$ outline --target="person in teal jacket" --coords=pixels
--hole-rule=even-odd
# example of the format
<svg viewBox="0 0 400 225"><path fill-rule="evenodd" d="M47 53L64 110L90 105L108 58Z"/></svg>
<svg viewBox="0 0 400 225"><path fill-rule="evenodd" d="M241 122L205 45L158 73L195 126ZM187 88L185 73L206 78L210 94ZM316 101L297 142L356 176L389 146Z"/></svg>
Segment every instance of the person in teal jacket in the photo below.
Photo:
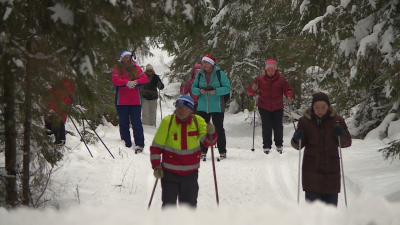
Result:
<svg viewBox="0 0 400 225"><path fill-rule="evenodd" d="M218 136L217 144L221 159L226 158L226 140L224 127L223 125L225 108L224 95L229 94L231 90L231 85L225 73L219 67L216 63L216 58L210 54L206 54L202 59L202 67L199 73L197 74L191 87L191 91L194 95L198 95L198 101L197 114L204 118L207 123L212 119L214 125ZM201 144L202 152L201 158L204 160L207 154L208 148Z"/></svg>

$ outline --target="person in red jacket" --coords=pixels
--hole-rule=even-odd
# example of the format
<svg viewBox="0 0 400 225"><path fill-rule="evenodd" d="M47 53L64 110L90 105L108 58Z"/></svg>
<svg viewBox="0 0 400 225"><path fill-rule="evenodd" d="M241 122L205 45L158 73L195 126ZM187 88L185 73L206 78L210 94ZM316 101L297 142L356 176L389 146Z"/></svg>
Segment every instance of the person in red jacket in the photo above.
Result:
<svg viewBox="0 0 400 225"><path fill-rule="evenodd" d="M61 145L65 144L66 136L65 127L65 123L67 119L66 109L72 103L71 96L74 90L74 82L68 82L66 78L64 78L63 81L65 88L56 89L52 88L49 89L50 97L48 100L48 104L45 108L50 112L45 118L45 127L50 131L46 131L48 135L54 134L55 138L54 144L61 144ZM52 118L57 114L59 118L59 122L57 122Z"/></svg>
<svg viewBox="0 0 400 225"><path fill-rule="evenodd" d="M148 83L148 79L141 69L132 59L132 53L128 51L121 51L120 56L118 61L121 62L113 69L112 76L112 81L116 88L115 103L119 119L119 123L121 139L125 142L125 146L129 148L132 146L132 143L129 129L131 124L132 125L135 144L135 153L142 152L144 147L144 139L143 128L141 120L141 99L139 87Z"/></svg>
<svg viewBox="0 0 400 225"><path fill-rule="evenodd" d="M272 129L274 132L274 140L276 147L276 149L281 155L283 151L283 127L282 123L284 103L283 102L283 95L286 96L286 102L289 103L293 99L292 89L286 80L279 72L277 68L277 62L271 58L266 61L265 73L256 78L256 80L249 85L247 89L248 94L252 96L258 93L258 101L257 103L262 122L262 127L263 145L264 153L269 154L272 144Z"/></svg>
<svg viewBox="0 0 400 225"><path fill-rule="evenodd" d="M196 113L197 109L197 105L198 105L197 101L198 99L198 95L193 95L195 94L191 93L191 85L192 85L197 74L201 69L202 65L200 64L195 64L192 69L191 77L187 80L189 81L182 81L181 83L180 90L180 94L186 94L186 95L190 94L191 98L193 99L194 103L193 113Z"/></svg>

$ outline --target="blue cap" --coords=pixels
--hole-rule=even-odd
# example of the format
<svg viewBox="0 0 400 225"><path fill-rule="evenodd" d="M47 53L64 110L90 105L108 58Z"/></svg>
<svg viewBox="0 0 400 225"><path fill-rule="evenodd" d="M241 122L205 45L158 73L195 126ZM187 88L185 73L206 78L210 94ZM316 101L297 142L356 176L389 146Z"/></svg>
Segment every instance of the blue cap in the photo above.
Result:
<svg viewBox="0 0 400 225"><path fill-rule="evenodd" d="M182 105L187 107L191 109L192 111L194 107L194 102L192 98L188 95L181 95L176 101L175 106Z"/></svg>

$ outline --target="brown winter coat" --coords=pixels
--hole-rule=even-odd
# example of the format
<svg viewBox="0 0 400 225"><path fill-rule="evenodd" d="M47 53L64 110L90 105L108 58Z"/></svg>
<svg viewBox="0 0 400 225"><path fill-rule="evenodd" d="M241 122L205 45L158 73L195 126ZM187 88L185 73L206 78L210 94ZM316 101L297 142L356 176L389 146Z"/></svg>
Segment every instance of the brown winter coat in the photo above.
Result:
<svg viewBox="0 0 400 225"><path fill-rule="evenodd" d="M338 138L333 132L333 128L338 120L340 125L344 130L344 133L340 136L341 142L341 147L344 148L351 146L352 140L346 124L343 118L337 114L336 110L332 105L326 114L321 118L319 124L317 121L317 117L311 110L311 108L306 109L303 113L303 117L300 118L298 124L298 129L303 131L304 135L301 141L301 148L305 146L302 169L302 185L304 191L310 191L320 193L339 193L341 185L340 166L340 161L338 148L339 146ZM299 150L299 144L292 139L291 143L294 148Z"/></svg>

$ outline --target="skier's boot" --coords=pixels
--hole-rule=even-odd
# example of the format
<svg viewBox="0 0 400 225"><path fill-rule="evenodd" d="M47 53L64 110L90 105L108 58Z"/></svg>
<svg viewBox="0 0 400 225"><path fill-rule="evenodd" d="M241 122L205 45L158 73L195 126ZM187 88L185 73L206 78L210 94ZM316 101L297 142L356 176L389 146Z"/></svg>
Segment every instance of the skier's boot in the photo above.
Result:
<svg viewBox="0 0 400 225"><path fill-rule="evenodd" d="M207 153L203 153L202 151L201 155L201 159L204 161L206 161L206 157Z"/></svg>
<svg viewBox="0 0 400 225"><path fill-rule="evenodd" d="M283 146L277 146L276 149L278 152L278 153L282 154L283 152Z"/></svg>
<svg viewBox="0 0 400 225"><path fill-rule="evenodd" d="M143 152L143 147L139 146L135 146L135 154Z"/></svg>
<svg viewBox="0 0 400 225"><path fill-rule="evenodd" d="M264 150L263 150L265 154L269 154L271 149L272 148L264 148Z"/></svg>

